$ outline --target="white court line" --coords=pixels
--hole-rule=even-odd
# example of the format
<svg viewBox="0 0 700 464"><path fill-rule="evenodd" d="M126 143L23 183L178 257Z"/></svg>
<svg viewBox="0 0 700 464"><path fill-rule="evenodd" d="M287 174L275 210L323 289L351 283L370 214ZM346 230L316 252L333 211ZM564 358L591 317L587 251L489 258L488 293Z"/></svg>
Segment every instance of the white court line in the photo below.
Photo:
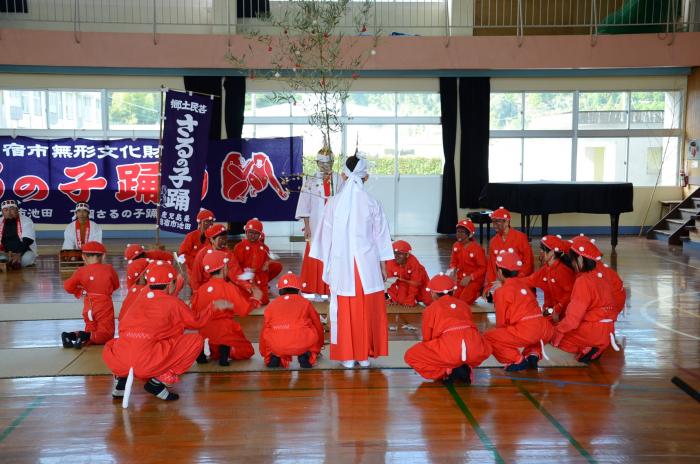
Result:
<svg viewBox="0 0 700 464"><path fill-rule="evenodd" d="M680 296L687 295L696 295L700 294L700 292L687 292L685 293L677 294L659 298L652 300L647 303L640 308L640 314L646 319L650 322L657 326L675 333L697 340L700 340L700 337L680 331L679 331L657 321L649 316L647 309L649 307L653 304L657 303L661 301L666 300Z"/></svg>

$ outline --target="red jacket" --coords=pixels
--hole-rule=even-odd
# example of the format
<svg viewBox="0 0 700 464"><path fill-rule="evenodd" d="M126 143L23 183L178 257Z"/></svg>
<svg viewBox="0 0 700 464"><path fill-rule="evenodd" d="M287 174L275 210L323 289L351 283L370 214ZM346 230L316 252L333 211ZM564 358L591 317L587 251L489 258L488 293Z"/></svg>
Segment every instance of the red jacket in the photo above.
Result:
<svg viewBox="0 0 700 464"><path fill-rule="evenodd" d="M582 321L597 322L614 319L616 315L615 308L615 302L610 286L606 281L603 274L594 270L578 274L573 287L570 302L566 309L566 317L557 324L556 331L560 334L564 334L578 328Z"/></svg>
<svg viewBox="0 0 700 464"><path fill-rule="evenodd" d="M529 275L533 272L533 266L534 258L531 246L527 238L527 235L513 228L509 228L508 232L505 238L498 233L489 241L488 264L486 276L486 285L489 286L497 280L496 269L496 257L501 250L507 250L511 248L520 256L523 262L523 265L517 277L525 277Z"/></svg>
<svg viewBox="0 0 700 464"><path fill-rule="evenodd" d="M515 278L510 278L505 280L501 286L494 291L493 295L496 312L496 327L501 328L515 325L519 323L539 318L544 321L542 317L542 312L533 293L529 290L529 286L523 279Z"/></svg>
<svg viewBox="0 0 700 464"><path fill-rule="evenodd" d="M428 303L432 300L426 300L426 289L429 279L428 275L424 267L414 255L409 255L406 263L402 267L394 260L387 261L386 265L387 277L398 277L398 278L417 282L418 284L414 285L398 280L389 287L388 292L394 302L402 305L411 306L415 306L419 300Z"/></svg>
<svg viewBox="0 0 700 464"><path fill-rule="evenodd" d="M194 293L202 285L210 279L210 274L204 271L202 263L204 257L209 249L211 249L211 244L209 244L200 249L196 256L189 274L191 287ZM242 274L242 271L239 266L235 256L232 250L228 248L223 249L229 260L227 264L229 281L239 285L242 289L246 290L250 288L248 284L243 282L238 281L238 276Z"/></svg>
<svg viewBox="0 0 700 464"><path fill-rule="evenodd" d="M600 261L596 265L596 271L603 274L603 279L610 285L614 302L614 308L616 313L615 320L619 314L624 308L626 300L626 291L624 287L624 283L617 272L606 264Z"/></svg>
<svg viewBox="0 0 700 464"><path fill-rule="evenodd" d="M324 344L324 330L318 314L312 304L299 294L290 294L276 298L265 308L264 321L260 336L260 353L264 356L273 353L278 356L292 356L302 354L308 351L319 354Z"/></svg>
<svg viewBox="0 0 700 464"><path fill-rule="evenodd" d="M198 229L189 233L188 233L180 246L178 251L178 255L185 255L185 261L188 271L190 271L196 257L197 253L209 243L204 234Z"/></svg>
<svg viewBox="0 0 700 464"><path fill-rule="evenodd" d="M544 308L553 308L557 314L561 313L567 306L570 300L572 290L575 279L575 274L573 270L557 259L550 265L546 264L542 266L534 273L522 279L529 288L536 287L542 289L544 294Z"/></svg>
<svg viewBox="0 0 700 464"><path fill-rule="evenodd" d="M470 276L472 282L483 284L487 269L487 261L485 253L483 249L477 242L471 240L464 244L457 242L454 243L449 267L455 269L455 278L458 284L465 277Z"/></svg>

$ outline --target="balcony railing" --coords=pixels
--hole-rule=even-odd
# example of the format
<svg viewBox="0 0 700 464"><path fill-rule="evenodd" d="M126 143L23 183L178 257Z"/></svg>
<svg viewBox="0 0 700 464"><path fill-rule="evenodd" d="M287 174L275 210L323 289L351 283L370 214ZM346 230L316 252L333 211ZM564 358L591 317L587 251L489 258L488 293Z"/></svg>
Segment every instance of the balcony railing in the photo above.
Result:
<svg viewBox="0 0 700 464"><path fill-rule="evenodd" d="M682 31L700 31L700 0L406 0L372 0L372 24L366 25L371 33L379 27L383 33L427 35L497 35L566 34L671 33ZM0 28L52 29L82 31L146 32L219 34L236 34L252 28L265 29L267 25L256 16L271 10L273 14L295 7L296 1L240 0L0 0ZM359 2L352 2L340 26L345 33L356 33L352 19Z"/></svg>

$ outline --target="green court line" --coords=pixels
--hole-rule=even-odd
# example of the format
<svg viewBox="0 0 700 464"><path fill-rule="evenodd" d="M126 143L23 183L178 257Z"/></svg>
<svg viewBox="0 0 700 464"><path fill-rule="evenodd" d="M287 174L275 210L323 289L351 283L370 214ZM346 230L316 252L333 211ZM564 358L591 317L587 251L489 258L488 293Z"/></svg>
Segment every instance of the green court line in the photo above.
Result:
<svg viewBox="0 0 700 464"><path fill-rule="evenodd" d="M453 384L448 384L447 388L460 409L463 413L485 447L494 454L495 461L500 464L504 464L505 462L501 455L498 452L496 448L481 427L466 404L459 395Z"/></svg>
<svg viewBox="0 0 700 464"><path fill-rule="evenodd" d="M525 396L548 420L570 443L579 453L583 457L591 464L597 464L597 462L574 437L565 429L563 425L556 420L539 401L532 396L527 389L514 379L513 382L523 396Z"/></svg>
<svg viewBox="0 0 700 464"><path fill-rule="evenodd" d="M2 443L26 418L35 408L39 406L44 399L44 396L40 396L35 399L5 430L0 435L0 443Z"/></svg>

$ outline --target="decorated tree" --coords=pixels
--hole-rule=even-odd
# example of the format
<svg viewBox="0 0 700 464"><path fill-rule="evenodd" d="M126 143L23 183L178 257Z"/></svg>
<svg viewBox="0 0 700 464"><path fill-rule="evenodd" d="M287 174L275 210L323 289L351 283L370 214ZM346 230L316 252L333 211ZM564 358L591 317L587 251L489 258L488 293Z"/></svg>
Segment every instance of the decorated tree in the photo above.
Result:
<svg viewBox="0 0 700 464"><path fill-rule="evenodd" d="M285 90L274 93L271 98L276 103L289 102L295 105L301 103L307 113L309 124L319 129L323 135L324 145L320 150L332 153L330 145L331 133L340 131L342 127L339 111L348 98L352 82L359 77L359 71L370 56L374 54L380 30L374 26L372 34L368 32L368 25L372 17L372 3L368 0L362 2L347 0L330 1L312 0L291 0L283 10L261 18L266 29L275 33L265 33L255 30L247 33L248 38L266 45L265 52L270 54L271 69L255 73L251 72L251 77L263 77L277 80L284 84ZM260 53L261 48L248 45L247 52L237 56L229 53L228 59L236 66L246 68L246 59L254 53ZM298 101L300 92L310 92L314 98ZM342 31L352 31L351 36ZM371 38L369 42L363 36Z"/></svg>

